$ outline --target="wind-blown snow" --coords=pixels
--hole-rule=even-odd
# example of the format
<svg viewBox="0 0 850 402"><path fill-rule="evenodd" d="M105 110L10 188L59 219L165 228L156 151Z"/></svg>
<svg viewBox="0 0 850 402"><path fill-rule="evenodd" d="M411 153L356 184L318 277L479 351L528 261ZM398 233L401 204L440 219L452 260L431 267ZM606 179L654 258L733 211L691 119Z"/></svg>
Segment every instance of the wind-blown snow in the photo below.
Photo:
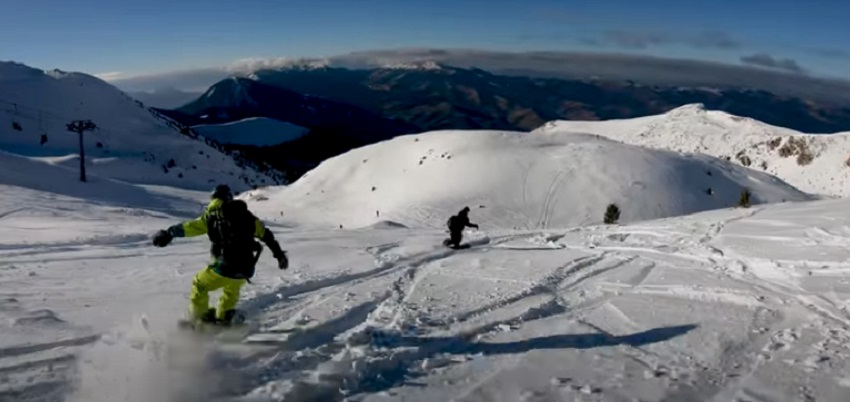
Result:
<svg viewBox="0 0 850 402"><path fill-rule="evenodd" d="M199 125L191 127L203 136L215 140L220 143L229 144L264 146L273 146L292 141L302 137L308 133L308 129L290 123L268 118L248 118L233 122L222 124Z"/></svg>
<svg viewBox="0 0 850 402"><path fill-rule="evenodd" d="M625 143L681 152L701 153L729 159L733 162L775 175L801 190L809 193L843 197L850 195L850 133L822 134L806 134L784 128L769 125L750 118L735 116L724 112L707 110L700 103L680 107L665 114L632 119L600 121L553 121L537 130L539 134L574 132L598 134ZM806 155L811 156L811 161L806 163Z"/></svg>
<svg viewBox="0 0 850 402"><path fill-rule="evenodd" d="M137 208L117 208L61 195L6 186L0 193L0 396L1 401L190 401L237 397L252 401L335 401L534 400L675 401L684 400L841 401L850 397L850 319L847 314L850 206L846 200L783 204L724 210L629 225L537 230L494 230L476 208L471 214L483 230L467 232L472 248L457 252L441 247L442 231L386 227L355 230L284 229L286 217L264 216L290 254L291 270L278 272L269 256L262 256L256 277L245 287L240 307L248 311L255 330L244 347L212 343L175 331L174 322L185 310L192 275L206 263L207 241L180 239L164 250L150 246L147 234L177 221L177 217Z"/></svg>
<svg viewBox="0 0 850 402"><path fill-rule="evenodd" d="M43 157L71 168L78 167L78 135L66 130L66 124L74 120L90 119L99 127L97 131L86 133L84 138L88 173L133 183L171 186L206 190L214 183L226 182L237 189L251 188L247 181L259 184L274 184L273 179L255 171L237 166L233 159L197 140L183 136L158 119L148 110L112 86L92 76L55 70L46 72L15 63L0 63L0 150L30 157ZM42 134L46 134L46 142L42 144Z"/></svg>
<svg viewBox="0 0 850 402"><path fill-rule="evenodd" d="M246 198L268 198L255 206L270 216L283 214L299 221L331 226L362 227L387 219L413 227L442 227L447 218L466 205L476 210L475 214L492 226L504 228L533 228L566 227L601 222L608 203L617 203L622 210L621 221L626 222L673 216L737 205L743 188L750 188L757 203L805 200L809 197L770 175L703 155L687 156L623 144L597 136L569 133L564 135L486 131L443 131L401 137L354 150L326 161L289 186L248 192Z"/></svg>

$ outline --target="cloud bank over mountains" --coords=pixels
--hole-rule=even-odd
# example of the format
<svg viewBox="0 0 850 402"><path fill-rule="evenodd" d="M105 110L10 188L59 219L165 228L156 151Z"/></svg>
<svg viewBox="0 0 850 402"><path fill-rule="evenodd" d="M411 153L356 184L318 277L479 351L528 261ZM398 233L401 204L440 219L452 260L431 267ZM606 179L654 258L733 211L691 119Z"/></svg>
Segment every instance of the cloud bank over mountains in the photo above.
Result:
<svg viewBox="0 0 850 402"><path fill-rule="evenodd" d="M641 55L610 53L559 52L555 51L508 52L468 49L398 49L357 52L325 58L300 59L296 58L255 58L238 60L227 66L204 68L130 77L124 77L117 73L111 73L104 77L123 90L134 92L165 88L172 88L188 91L202 91L216 82L231 75L247 75L256 70L283 68L295 66L316 67L372 68L397 64L430 61L458 67L474 67L500 74L510 74L569 79L629 80L648 85L703 86L721 88L750 88L840 104L850 103L850 81L805 75L805 69L792 59L785 59L761 53L741 57L741 65L726 64L688 59L672 59ZM706 42L705 46L736 46L733 39L720 36ZM669 40L662 36L652 38L635 38L633 46L641 46L642 42ZM693 41L708 40L706 35L681 40Z"/></svg>

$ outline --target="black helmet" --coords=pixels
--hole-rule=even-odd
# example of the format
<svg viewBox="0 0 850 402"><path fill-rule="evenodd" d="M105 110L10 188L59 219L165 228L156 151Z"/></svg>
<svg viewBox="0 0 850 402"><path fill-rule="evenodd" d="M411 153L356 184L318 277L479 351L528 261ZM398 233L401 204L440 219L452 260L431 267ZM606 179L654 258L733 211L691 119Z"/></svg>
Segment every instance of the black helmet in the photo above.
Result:
<svg viewBox="0 0 850 402"><path fill-rule="evenodd" d="M224 184L216 186L214 191L211 196L212 199L220 199L224 201L229 201L233 199L233 195L231 191L230 187Z"/></svg>
<svg viewBox="0 0 850 402"><path fill-rule="evenodd" d="M466 206L459 212L462 214L466 214L470 212L470 208L467 206Z"/></svg>

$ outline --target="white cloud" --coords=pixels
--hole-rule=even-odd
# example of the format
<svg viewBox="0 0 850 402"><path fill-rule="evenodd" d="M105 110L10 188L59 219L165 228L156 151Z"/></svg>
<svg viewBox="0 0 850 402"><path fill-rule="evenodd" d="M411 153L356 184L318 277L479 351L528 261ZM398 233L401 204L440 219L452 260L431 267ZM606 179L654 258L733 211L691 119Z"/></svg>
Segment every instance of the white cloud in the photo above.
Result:
<svg viewBox="0 0 850 402"><path fill-rule="evenodd" d="M313 59L301 58L276 57L272 58L248 58L236 60L226 68L228 72L236 74L241 73L248 74L265 69L275 69L296 66L302 66L315 68L329 66L332 62L328 59Z"/></svg>
<svg viewBox="0 0 850 402"><path fill-rule="evenodd" d="M97 77L105 81L111 81L123 79L128 77L127 74L126 74L122 72L117 71L113 72L107 72L95 74L93 74Z"/></svg>

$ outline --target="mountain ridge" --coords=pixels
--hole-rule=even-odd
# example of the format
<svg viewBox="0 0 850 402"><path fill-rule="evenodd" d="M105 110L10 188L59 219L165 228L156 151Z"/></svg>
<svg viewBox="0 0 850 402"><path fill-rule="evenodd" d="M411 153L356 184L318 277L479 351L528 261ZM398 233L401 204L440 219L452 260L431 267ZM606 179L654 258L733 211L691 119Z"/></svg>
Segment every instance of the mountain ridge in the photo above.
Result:
<svg viewBox="0 0 850 402"><path fill-rule="evenodd" d="M832 108L798 98L777 95L764 91L749 89L734 90L711 88L660 87L629 83L596 82L541 78L503 76L476 68L460 68L437 63L425 63L423 69L416 65L406 65L402 68L355 69L338 67L325 63L319 68L286 67L253 71L250 78L238 78L240 92L232 91L232 105L241 106L238 93L251 92L250 85L286 91L297 107L303 98L348 104L387 119L407 123L408 133L450 129L532 131L552 121L611 121L627 119L643 119L675 112L679 108L700 104L703 109L719 110L741 118L762 121L781 131L793 122L812 129L804 132L827 133L850 131L850 108ZM351 141L345 138L351 127L343 124L337 127L322 127L314 131L334 140L329 142L309 135L298 141L269 148L256 147L242 150L257 159L267 161L292 172L288 177L293 180L326 158L341 154L353 148L393 137L396 132L386 132L367 141ZM312 123L295 114L263 113L268 108L287 109L273 100L247 106L250 114L275 118L309 128ZM795 179L795 184L815 193L839 194L828 185L815 185ZM684 122L670 128L674 137L689 129ZM722 158L736 156L742 149L710 153ZM198 122L199 110L192 115L174 118L191 123ZM216 95L227 106L227 90L222 86ZM771 167L775 161L759 159L755 167L766 161ZM700 151L691 147L678 146L691 152ZM829 167L828 172L844 174ZM233 77L220 83L233 82Z"/></svg>
<svg viewBox="0 0 850 402"><path fill-rule="evenodd" d="M226 182L239 191L260 185L283 184L280 172L266 169L222 151L212 145L183 134L170 122L162 119L154 112L105 81L87 74L57 70L45 71L14 62L0 62L0 141L0 149L15 154L77 169L79 164L79 143L77 135L68 132L66 125L74 120L92 120L98 128L85 134L86 169L94 175L139 184L162 185L199 189L204 189L215 183Z"/></svg>
<svg viewBox="0 0 850 402"><path fill-rule="evenodd" d="M825 135L804 133L716 110L710 110L700 103L681 107L664 114L633 119L602 121L551 121L534 132L553 135L572 132L591 133L629 144L684 153L701 153L728 160L740 165L767 172L781 178L803 191L837 197L846 197L850 195L850 131Z"/></svg>
<svg viewBox="0 0 850 402"><path fill-rule="evenodd" d="M325 68L318 70L277 69L255 71L252 75L256 80L303 93L335 99L360 106L385 116L417 124L424 131L446 129L491 129L532 130L547 121L559 119L594 119L603 120L643 116L663 113L685 104L702 103L711 108L806 132L836 132L850 130L850 108L829 106L799 98L779 95L762 90L748 89L720 89L695 87L644 85L631 81L609 81L577 80L501 75L477 68L463 68L438 64L437 69L398 69L381 67L370 69ZM454 108L446 111L443 103Z"/></svg>
<svg viewBox="0 0 850 402"><path fill-rule="evenodd" d="M570 132L566 133L443 130L399 137L353 150L329 159L286 187L269 187L248 192L243 195L259 213L276 216L282 208L300 211L291 221L303 220L315 225L363 228L389 220L410 227L442 228L446 218L465 205L476 208L474 215L488 222L489 228L510 229L540 229L601 224L606 205L616 203L622 212L622 223L682 215L706 210L736 207L744 189L750 189L752 203L812 200L818 197L804 193L774 176L706 155L688 155L622 143L597 135Z"/></svg>

